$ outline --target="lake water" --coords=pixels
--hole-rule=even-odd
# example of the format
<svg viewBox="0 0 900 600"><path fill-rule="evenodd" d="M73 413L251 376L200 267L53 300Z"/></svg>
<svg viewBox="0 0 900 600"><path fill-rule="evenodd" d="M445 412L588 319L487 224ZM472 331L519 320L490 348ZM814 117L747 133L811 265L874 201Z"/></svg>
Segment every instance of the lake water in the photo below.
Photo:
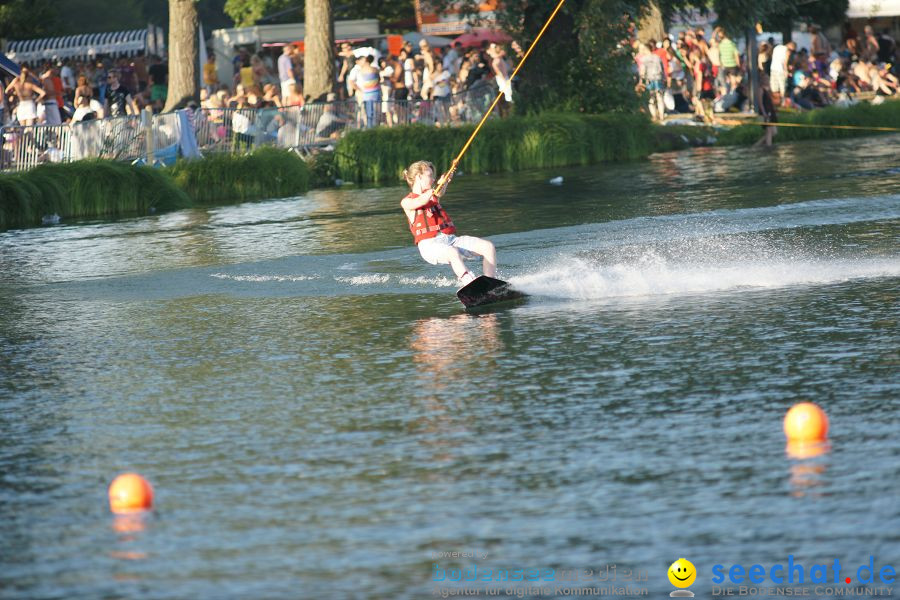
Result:
<svg viewBox="0 0 900 600"><path fill-rule="evenodd" d="M501 275L532 296L526 303L474 316L462 312L449 268L429 266L418 257L398 205L403 188L321 190L296 198L106 222L87 222L0 233L0 598L423 598L463 589L446 578L456 569L536 569L539 574L577 569L616 573L616 585L667 597L669 564L683 555L697 567L696 596L714 594L713 566L785 564L840 564L855 583L860 564L900 566L900 136L782 145L769 152L743 148L691 150L627 164L500 175L465 174L456 178L444 203L462 233L487 236L499 247ZM831 417L830 449L804 461L787 455L781 420L793 402L817 401ZM116 473L142 472L156 488L156 511L138 520L112 517L105 490ZM534 597L506 582L476 585ZM544 579L548 598L562 594Z"/></svg>

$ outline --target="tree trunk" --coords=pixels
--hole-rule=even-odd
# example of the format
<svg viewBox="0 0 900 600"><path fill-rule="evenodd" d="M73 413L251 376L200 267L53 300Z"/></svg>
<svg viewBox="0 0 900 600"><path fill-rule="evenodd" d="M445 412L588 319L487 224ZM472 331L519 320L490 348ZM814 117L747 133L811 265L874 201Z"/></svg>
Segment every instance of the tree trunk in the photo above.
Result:
<svg viewBox="0 0 900 600"><path fill-rule="evenodd" d="M647 5L642 15L638 25L638 32L637 37L640 42L645 43L650 39L657 41L661 41L665 35L665 27L663 21L663 16L657 2L651 0Z"/></svg>
<svg viewBox="0 0 900 600"><path fill-rule="evenodd" d="M169 0L168 94L163 112L182 108L191 100L196 100L198 95L198 83L196 65L198 59L196 39L198 22L195 0Z"/></svg>
<svg viewBox="0 0 900 600"><path fill-rule="evenodd" d="M325 100L327 94L332 91L334 79L334 41L332 5L331 0L305 0L305 51L303 92L306 97L312 101L320 101Z"/></svg>

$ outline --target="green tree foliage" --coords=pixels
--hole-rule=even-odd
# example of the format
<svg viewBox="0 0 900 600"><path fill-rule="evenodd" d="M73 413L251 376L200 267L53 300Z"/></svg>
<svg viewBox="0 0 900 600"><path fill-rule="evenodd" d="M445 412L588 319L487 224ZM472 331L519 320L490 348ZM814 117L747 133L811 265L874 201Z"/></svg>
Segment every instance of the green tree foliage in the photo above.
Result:
<svg viewBox="0 0 900 600"><path fill-rule="evenodd" d="M304 22L304 0L226 0L224 10L232 19L237 27L249 26L257 23L261 19L267 16L266 23L291 22ZM410 0L347 0L335 4L334 13L336 19L354 19L375 18L384 26L390 27L400 23L408 23L410 27L414 27L414 3Z"/></svg>
<svg viewBox="0 0 900 600"><path fill-rule="evenodd" d="M0 37L16 40L55 35L60 21L58 12L52 0L0 0Z"/></svg>
<svg viewBox="0 0 900 600"><path fill-rule="evenodd" d="M224 7L225 12L234 22L235 27L253 26L262 17L273 14L298 5L297 0L226 0ZM287 21L295 21L302 20L302 10L286 14ZM286 19L273 19L272 22L278 22Z"/></svg>

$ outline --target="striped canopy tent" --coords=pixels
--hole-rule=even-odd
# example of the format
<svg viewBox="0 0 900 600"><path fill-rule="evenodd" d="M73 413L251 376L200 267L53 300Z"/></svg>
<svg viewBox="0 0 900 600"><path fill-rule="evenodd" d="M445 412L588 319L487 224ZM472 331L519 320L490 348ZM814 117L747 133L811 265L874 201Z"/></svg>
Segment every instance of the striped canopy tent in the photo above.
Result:
<svg viewBox="0 0 900 600"><path fill-rule="evenodd" d="M144 52L161 53L157 46L162 37L160 29L150 25L148 28L113 32L83 34L70 36L13 41L9 42L5 52L8 57L18 62L39 62L45 60L69 58L89 59L98 55L131 56Z"/></svg>

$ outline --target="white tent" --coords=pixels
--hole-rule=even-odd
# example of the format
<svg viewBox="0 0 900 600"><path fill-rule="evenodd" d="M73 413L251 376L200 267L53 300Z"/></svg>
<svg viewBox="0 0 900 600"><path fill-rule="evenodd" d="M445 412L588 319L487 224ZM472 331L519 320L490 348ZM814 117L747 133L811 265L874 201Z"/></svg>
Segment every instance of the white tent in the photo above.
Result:
<svg viewBox="0 0 900 600"><path fill-rule="evenodd" d="M887 17L900 16L900 0L850 0L848 9L846 14L848 18L866 18Z"/></svg>
<svg viewBox="0 0 900 600"><path fill-rule="evenodd" d="M159 54L164 53L164 41L161 28L149 24L148 28L123 31L12 41L6 46L6 55L17 62L51 60L67 58L91 59L101 54L108 54L114 56L131 56L144 52Z"/></svg>

